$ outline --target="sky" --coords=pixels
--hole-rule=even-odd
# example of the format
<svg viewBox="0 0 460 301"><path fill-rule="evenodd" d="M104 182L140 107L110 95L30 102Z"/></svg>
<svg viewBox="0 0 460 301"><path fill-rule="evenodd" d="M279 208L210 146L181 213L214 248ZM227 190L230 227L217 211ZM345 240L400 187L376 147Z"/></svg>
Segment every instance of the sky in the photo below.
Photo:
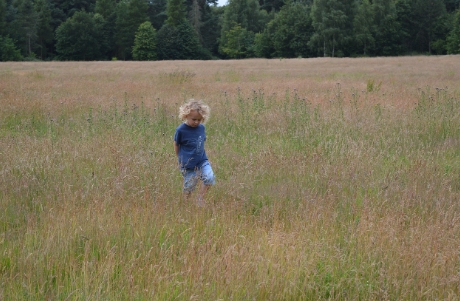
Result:
<svg viewBox="0 0 460 301"><path fill-rule="evenodd" d="M218 2L217 6L222 6L227 4L227 0L218 0Z"/></svg>

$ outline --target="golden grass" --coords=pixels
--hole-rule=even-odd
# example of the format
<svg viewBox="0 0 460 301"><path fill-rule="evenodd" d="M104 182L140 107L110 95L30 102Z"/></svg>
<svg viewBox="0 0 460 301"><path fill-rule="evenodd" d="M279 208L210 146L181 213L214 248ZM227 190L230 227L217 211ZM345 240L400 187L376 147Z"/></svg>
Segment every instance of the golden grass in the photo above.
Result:
<svg viewBox="0 0 460 301"><path fill-rule="evenodd" d="M0 72L0 230L0 300L460 300L460 204L460 56L368 58L338 58L220 61L0 63ZM212 114L207 126L207 151L218 181L209 193L205 210L181 200L181 182L172 145L179 105L190 98L201 98L211 106Z"/></svg>

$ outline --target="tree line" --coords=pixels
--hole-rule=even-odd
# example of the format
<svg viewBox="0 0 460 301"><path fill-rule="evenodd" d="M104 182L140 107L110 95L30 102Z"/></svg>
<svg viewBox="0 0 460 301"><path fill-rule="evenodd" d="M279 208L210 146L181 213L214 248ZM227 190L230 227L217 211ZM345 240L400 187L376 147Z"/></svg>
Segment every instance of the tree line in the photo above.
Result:
<svg viewBox="0 0 460 301"><path fill-rule="evenodd" d="M460 0L230 0L224 7L217 6L216 0L0 0L0 61L41 60L164 60L190 59L201 60L215 59L320 57L392 56L416 54L460 54Z"/></svg>

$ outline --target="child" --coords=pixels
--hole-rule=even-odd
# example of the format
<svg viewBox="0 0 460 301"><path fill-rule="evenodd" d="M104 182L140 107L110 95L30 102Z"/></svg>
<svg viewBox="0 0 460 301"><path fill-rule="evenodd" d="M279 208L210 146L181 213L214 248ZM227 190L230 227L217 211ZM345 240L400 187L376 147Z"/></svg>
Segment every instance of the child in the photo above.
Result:
<svg viewBox="0 0 460 301"><path fill-rule="evenodd" d="M210 113L210 108L201 102L191 99L189 102L181 106L179 110L179 117L183 122L176 130L174 138L174 146L175 152L178 157L179 165L184 179L183 190L185 198L188 199L196 187L199 178L203 183L199 193L197 205L201 207L205 206L204 197L210 186L215 185L215 179L213 171L209 162L204 148L204 144L206 140L205 126L203 124L208 120Z"/></svg>

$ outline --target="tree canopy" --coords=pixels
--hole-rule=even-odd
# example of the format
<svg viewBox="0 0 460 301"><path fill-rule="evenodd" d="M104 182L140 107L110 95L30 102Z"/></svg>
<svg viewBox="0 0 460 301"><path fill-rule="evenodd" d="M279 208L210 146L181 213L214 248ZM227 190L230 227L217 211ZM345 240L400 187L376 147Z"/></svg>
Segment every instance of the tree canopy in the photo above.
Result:
<svg viewBox="0 0 460 301"><path fill-rule="evenodd" d="M109 60L114 58L124 60L221 59L236 59L252 57L272 58L276 57L355 56L390 56L410 54L459 54L459 20L460 0L231 0L224 6L217 6L216 0L0 0L0 16L1 60L39 59L44 60Z"/></svg>

